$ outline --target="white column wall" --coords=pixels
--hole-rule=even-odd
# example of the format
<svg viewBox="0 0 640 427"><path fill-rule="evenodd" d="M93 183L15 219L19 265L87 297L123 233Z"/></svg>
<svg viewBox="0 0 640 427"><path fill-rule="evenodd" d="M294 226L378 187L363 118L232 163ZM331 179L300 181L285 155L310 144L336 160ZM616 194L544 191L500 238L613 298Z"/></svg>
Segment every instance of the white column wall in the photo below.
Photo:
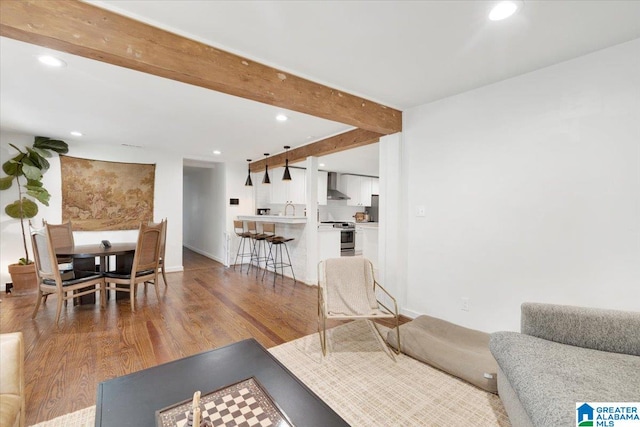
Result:
<svg viewBox="0 0 640 427"><path fill-rule="evenodd" d="M318 158L311 156L306 158L306 202L307 222L305 227L306 239L306 265L305 280L307 284L317 284L318 275L317 272L317 267L319 260L318 214L316 214L318 207Z"/></svg>
<svg viewBox="0 0 640 427"><path fill-rule="evenodd" d="M261 182L262 177L257 174L252 174L252 178L253 186L249 187L244 185L247 177L247 163L237 162L227 162L225 165L225 174L226 178L225 182L226 194L225 202L226 210L225 221L226 237L225 250L228 254L229 262L224 265L229 265L234 262L240 240L235 234L233 226L233 220L237 219L238 215L256 215L256 203L255 199L257 186L262 185ZM230 205L228 201L232 198L239 198L239 205Z"/></svg>
<svg viewBox="0 0 640 427"><path fill-rule="evenodd" d="M378 246L378 277L380 282L397 300L400 307L406 306L406 289L407 249L405 212L406 208L406 187L402 164L402 134L398 133L382 137L379 144L379 173L380 177Z"/></svg>

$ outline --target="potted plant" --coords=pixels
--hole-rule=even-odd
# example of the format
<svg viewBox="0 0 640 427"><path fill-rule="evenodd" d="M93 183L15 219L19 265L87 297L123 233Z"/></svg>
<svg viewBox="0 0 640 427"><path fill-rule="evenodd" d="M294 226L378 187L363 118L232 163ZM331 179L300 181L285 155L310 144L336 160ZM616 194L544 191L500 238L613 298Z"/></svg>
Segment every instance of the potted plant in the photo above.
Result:
<svg viewBox="0 0 640 427"><path fill-rule="evenodd" d="M28 286L36 282L34 264L30 258L27 243L27 233L25 229L25 220L35 217L38 212L37 200L45 206L49 206L50 194L43 186L42 179L50 165L46 158L52 157L52 152L63 154L68 152L68 145L65 141L51 139L47 137L36 136L32 147L25 147L24 151L14 145L8 144L19 152L15 157L5 162L1 167L7 176L0 178L0 190L6 190L12 187L15 180L19 198L5 207L5 211L11 218L20 219L23 241L24 257L20 259L18 263L9 265L9 272L16 288Z"/></svg>

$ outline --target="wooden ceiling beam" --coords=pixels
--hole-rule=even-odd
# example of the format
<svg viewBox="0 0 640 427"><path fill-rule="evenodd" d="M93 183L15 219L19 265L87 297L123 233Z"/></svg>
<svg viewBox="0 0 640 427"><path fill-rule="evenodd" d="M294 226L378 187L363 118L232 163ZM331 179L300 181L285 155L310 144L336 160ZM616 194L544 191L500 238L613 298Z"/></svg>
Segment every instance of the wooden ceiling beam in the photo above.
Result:
<svg viewBox="0 0 640 427"><path fill-rule="evenodd" d="M285 72L169 32L81 1L38 0L34 1L0 1L0 35L84 57L213 90L384 134L396 133L402 130L402 112L391 108L290 74Z"/></svg>
<svg viewBox="0 0 640 427"><path fill-rule="evenodd" d="M264 171L266 164L271 168L284 166L286 158L288 157L290 165L304 160L310 156L314 156L318 157L362 146L378 142L380 137L385 135L378 133L363 129L356 129L309 144L294 149L287 152L276 155L257 161L250 163L250 171L255 172Z"/></svg>

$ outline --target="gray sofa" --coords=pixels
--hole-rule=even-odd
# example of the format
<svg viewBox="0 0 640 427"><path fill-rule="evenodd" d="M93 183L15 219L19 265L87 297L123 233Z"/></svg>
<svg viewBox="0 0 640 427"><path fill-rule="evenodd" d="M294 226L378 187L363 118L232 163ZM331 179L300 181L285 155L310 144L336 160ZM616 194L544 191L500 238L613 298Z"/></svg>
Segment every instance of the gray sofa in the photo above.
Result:
<svg viewBox="0 0 640 427"><path fill-rule="evenodd" d="M521 309L521 333L511 332L497 332L490 335L490 349L498 364L498 391L513 425L518 427L541 426L576 426L576 402L640 402L640 312L631 312L534 303L523 303Z"/></svg>

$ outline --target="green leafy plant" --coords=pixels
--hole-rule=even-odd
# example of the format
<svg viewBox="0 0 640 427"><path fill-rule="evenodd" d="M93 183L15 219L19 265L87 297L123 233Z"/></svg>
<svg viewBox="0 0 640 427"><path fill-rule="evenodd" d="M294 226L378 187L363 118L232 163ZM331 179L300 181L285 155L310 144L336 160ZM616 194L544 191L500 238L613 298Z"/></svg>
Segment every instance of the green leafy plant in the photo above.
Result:
<svg viewBox="0 0 640 427"><path fill-rule="evenodd" d="M6 190L12 187L15 179L18 192L18 199L5 207L5 211L11 218L20 219L21 223L23 242L25 257L20 259L20 264L28 264L32 262L29 258L24 220L35 217L38 213L37 201L48 207L51 195L43 186L42 179L50 165L47 159L51 157L53 152L64 154L68 152L68 145L65 141L51 139L47 137L36 136L32 147L25 147L24 151L12 144L8 144L18 151L18 155L4 163L1 167L7 176L0 178L0 190Z"/></svg>

